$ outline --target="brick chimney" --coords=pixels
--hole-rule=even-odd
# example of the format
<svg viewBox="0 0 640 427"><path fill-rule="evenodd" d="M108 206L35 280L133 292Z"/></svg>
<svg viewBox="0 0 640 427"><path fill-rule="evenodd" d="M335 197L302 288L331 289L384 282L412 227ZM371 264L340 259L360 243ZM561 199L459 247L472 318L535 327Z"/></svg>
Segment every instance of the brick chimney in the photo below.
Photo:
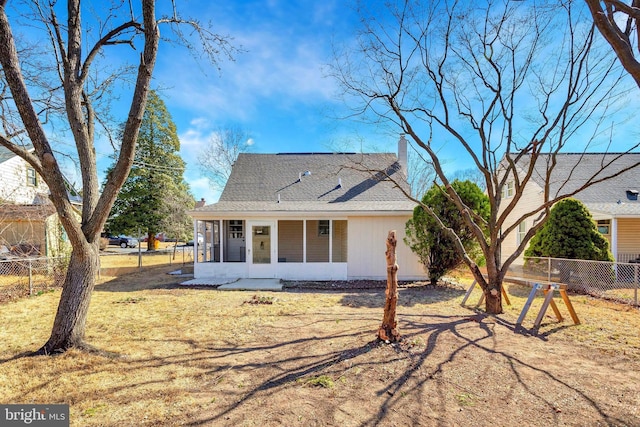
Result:
<svg viewBox="0 0 640 427"><path fill-rule="evenodd" d="M401 134L398 143L398 162L404 175L408 177L408 162L407 145L407 141L405 138L405 134Z"/></svg>
<svg viewBox="0 0 640 427"><path fill-rule="evenodd" d="M201 200L196 202L195 204L195 208L200 208L204 206L205 206L206 203L204 198L201 198Z"/></svg>

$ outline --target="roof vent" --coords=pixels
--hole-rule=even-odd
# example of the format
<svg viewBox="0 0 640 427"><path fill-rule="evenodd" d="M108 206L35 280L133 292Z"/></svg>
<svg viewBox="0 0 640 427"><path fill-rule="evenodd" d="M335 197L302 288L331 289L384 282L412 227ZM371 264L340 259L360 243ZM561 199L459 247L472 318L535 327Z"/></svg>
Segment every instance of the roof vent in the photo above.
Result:
<svg viewBox="0 0 640 427"><path fill-rule="evenodd" d="M339 188L343 187L342 186L341 178L338 178L338 183L337 187Z"/></svg>
<svg viewBox="0 0 640 427"><path fill-rule="evenodd" d="M635 190L629 189L625 192L627 193L627 197L629 200L636 201L638 200L638 194L639 194L638 190Z"/></svg>
<svg viewBox="0 0 640 427"><path fill-rule="evenodd" d="M308 170L304 171L306 172L299 173L299 176L298 181L301 181L302 179L302 177L306 176L310 176L311 174L312 173Z"/></svg>

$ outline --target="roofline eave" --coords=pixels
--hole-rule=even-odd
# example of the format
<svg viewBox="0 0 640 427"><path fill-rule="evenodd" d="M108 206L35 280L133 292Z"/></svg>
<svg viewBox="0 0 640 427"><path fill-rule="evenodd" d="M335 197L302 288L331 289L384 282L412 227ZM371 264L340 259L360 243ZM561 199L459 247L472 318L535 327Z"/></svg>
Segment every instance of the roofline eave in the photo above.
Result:
<svg viewBox="0 0 640 427"><path fill-rule="evenodd" d="M391 211L379 210L374 211L352 210L318 211L246 211L206 211L194 210L187 213L194 219L203 220L215 218L216 219L226 219L224 218L236 219L240 217L245 218L262 218L267 217L300 218L323 217L340 217L387 216L411 216L414 210L395 210Z"/></svg>

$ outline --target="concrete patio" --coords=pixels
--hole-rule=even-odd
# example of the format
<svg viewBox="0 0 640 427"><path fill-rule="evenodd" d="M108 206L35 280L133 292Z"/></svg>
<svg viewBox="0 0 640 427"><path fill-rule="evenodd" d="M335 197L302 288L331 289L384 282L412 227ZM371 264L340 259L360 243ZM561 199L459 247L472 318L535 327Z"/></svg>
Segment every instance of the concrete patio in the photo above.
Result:
<svg viewBox="0 0 640 427"><path fill-rule="evenodd" d="M217 290L242 290L257 291L261 290L266 291L282 291L282 285L279 279L268 278L254 279L250 279L246 278L240 279L210 278L200 278L198 279L192 279L181 283L181 285L190 286L217 286Z"/></svg>

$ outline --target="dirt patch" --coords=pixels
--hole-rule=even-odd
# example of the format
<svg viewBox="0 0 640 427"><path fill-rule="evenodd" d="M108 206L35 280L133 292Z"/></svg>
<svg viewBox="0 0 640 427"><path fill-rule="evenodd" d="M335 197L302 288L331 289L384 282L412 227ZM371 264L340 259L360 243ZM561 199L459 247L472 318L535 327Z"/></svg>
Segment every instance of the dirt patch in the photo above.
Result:
<svg viewBox="0 0 640 427"><path fill-rule="evenodd" d="M14 326L0 330L0 378L0 394L8 402L70 403L72 426L126 425L299 426L552 426L640 426L640 312L633 308L578 295L571 297L583 324L577 325L546 316L537 337L530 332L532 317L525 319L523 332L515 333L514 323L528 294L517 285L507 286L512 303L501 316L487 316L480 310L459 306L465 291L461 286L434 287L408 284L399 290L398 326L404 340L394 345L375 342L384 303L384 288L378 283L341 284L340 290L311 288L319 285L300 283L284 292L233 292L177 287L174 278L151 280L148 273L114 280L96 287L87 328L88 343L121 356L114 358L72 351L57 357L20 358L21 353L39 347L48 335L59 292L4 305L0 315L1 324ZM530 310L535 311L543 298L537 298ZM477 301L480 292L475 291L469 301ZM246 303L253 300L272 302L268 304Z"/></svg>

